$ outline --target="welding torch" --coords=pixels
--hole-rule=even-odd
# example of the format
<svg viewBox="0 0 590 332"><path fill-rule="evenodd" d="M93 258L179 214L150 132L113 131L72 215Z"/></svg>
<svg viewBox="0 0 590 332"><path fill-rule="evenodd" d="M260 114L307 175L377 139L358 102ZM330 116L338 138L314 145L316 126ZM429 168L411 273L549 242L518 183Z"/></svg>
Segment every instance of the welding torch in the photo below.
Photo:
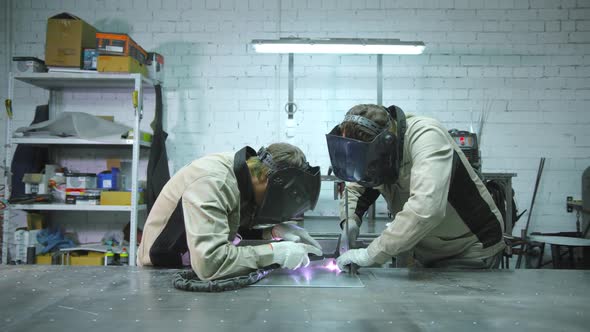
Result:
<svg viewBox="0 0 590 332"><path fill-rule="evenodd" d="M348 196L348 192L346 186L344 186L344 190L345 210L344 232L340 236L338 243L338 256L343 254L351 249L351 241L356 241L356 239L349 238L349 223ZM357 274L357 264L349 264L349 274Z"/></svg>

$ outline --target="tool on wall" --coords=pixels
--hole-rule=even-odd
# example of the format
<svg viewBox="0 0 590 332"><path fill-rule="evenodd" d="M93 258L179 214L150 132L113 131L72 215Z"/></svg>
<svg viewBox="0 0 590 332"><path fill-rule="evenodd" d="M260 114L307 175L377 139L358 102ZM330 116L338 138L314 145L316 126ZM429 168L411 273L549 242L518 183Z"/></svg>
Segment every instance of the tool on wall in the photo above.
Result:
<svg viewBox="0 0 590 332"><path fill-rule="evenodd" d="M5 102L5 106L7 115L11 120L13 117L12 104L12 100L10 99L6 99Z"/></svg>

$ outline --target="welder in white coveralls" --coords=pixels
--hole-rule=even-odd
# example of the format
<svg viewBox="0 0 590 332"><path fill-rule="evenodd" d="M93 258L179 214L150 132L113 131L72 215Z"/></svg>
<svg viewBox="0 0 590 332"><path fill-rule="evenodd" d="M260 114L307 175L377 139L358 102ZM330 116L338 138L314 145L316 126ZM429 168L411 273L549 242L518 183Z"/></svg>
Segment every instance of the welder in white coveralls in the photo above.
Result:
<svg viewBox="0 0 590 332"><path fill-rule="evenodd" d="M240 276L275 263L284 268L295 269L309 264L308 254L322 255L321 246L303 229L291 223L284 223L293 217L315 207L320 192L320 169L309 165L302 151L293 145L285 143L275 143L256 151L249 147L245 147L237 152L211 154L196 160L179 170L166 184L157 198L144 226L142 240L138 250L137 265L144 266L179 267L183 264L181 258L188 250L192 268L200 280L216 280ZM252 246L235 246L241 237L247 233L252 238L284 241Z"/></svg>
<svg viewBox="0 0 590 332"><path fill-rule="evenodd" d="M503 240L503 219L491 196L463 153L442 125L434 119L420 116L406 116L399 107L364 104L355 106L348 111L343 121L326 135L331 162L335 175L347 182L349 223L347 236L353 244L358 235L364 214L380 195L384 197L393 218L384 231L366 248L352 249L338 256L337 263L342 270L352 263L361 267L382 264L403 252L412 252L417 264L424 267L441 267L482 269L498 267L505 244ZM343 198L340 211L342 232L347 232L343 226L346 214Z"/></svg>

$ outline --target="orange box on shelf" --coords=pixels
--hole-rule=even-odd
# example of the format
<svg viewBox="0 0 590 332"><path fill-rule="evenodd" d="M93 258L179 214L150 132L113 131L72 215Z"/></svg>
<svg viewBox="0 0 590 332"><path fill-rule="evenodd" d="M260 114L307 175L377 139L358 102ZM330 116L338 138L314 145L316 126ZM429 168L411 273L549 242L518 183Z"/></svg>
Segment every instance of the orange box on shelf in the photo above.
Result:
<svg viewBox="0 0 590 332"><path fill-rule="evenodd" d="M110 33L96 32L96 48L99 54L129 56L135 59L145 65L148 59L148 55L146 51L129 36L130 35L119 33Z"/></svg>

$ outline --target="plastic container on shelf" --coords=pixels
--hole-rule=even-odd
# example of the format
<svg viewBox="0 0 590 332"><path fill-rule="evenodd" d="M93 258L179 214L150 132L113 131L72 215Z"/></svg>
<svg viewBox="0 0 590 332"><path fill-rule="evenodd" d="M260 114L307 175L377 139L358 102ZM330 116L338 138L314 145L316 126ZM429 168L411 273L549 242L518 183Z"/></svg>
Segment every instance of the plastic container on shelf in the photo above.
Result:
<svg viewBox="0 0 590 332"><path fill-rule="evenodd" d="M120 264L123 265L128 265L129 263L129 256L126 248L123 248L121 253L120 254Z"/></svg>

